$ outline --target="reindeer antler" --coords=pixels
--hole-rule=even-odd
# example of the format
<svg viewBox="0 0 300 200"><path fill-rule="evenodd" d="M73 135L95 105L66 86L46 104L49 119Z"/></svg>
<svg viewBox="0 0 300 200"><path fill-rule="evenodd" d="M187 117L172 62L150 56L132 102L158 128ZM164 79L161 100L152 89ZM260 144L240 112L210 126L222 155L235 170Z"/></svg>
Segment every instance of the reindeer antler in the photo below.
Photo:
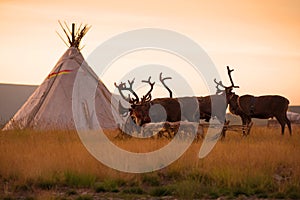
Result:
<svg viewBox="0 0 300 200"><path fill-rule="evenodd" d="M147 102L151 101L152 98L151 93L153 89L155 82L152 82L151 84L151 76L149 76L148 80L142 80L142 82L147 83L150 85L150 90L146 93L147 94L143 96L141 100L143 102Z"/></svg>
<svg viewBox="0 0 300 200"><path fill-rule="evenodd" d="M224 89L227 88L223 85L222 81L217 82L215 78L214 81L216 84L216 90L217 88L216 94L218 94L224 92L224 90L222 90L218 87L220 86L224 88Z"/></svg>
<svg viewBox="0 0 300 200"><path fill-rule="evenodd" d="M235 88L239 88L239 86L235 86L231 76L231 74L234 70L235 69L230 69L228 65L227 67L227 70L229 78L230 78L231 86L229 87Z"/></svg>
<svg viewBox="0 0 300 200"><path fill-rule="evenodd" d="M169 92L170 98L172 98L172 92L170 88L166 85L164 81L168 79L172 79L172 77L167 77L163 78L162 76L162 72L161 72L159 77L160 81L163 85Z"/></svg>
<svg viewBox="0 0 300 200"><path fill-rule="evenodd" d="M217 81L215 78L214 81L216 84L216 90L217 88L216 94L223 93L225 92L226 95L230 94L231 92L232 94L232 89L235 88L239 88L239 86L235 86L231 76L231 74L234 70L235 69L230 69L228 65L227 68L227 70L229 78L230 78L231 86L226 87L226 86L223 85L222 81L217 82ZM219 87L220 86L222 87L226 90L221 90Z"/></svg>
<svg viewBox="0 0 300 200"><path fill-rule="evenodd" d="M117 87L119 91L119 92L123 99L131 104L135 104L139 102L139 98L137 94L134 91L132 87L135 79L131 80L133 81L128 80L129 87L126 87L126 83L121 82L118 86L115 82L114 84L116 88ZM133 96L136 98L131 98L129 93L128 96L128 98L127 96L126 98L122 91L123 91L126 90L133 94Z"/></svg>

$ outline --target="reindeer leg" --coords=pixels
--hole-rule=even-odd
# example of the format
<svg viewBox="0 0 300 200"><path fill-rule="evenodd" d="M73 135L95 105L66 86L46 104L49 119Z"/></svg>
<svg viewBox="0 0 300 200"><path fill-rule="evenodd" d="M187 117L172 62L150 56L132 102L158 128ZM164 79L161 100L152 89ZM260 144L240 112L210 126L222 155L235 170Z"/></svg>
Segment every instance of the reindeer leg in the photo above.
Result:
<svg viewBox="0 0 300 200"><path fill-rule="evenodd" d="M223 125L221 133L221 140L225 139L226 135L226 129L228 124L225 118L225 116L223 117L224 116L219 116L218 118L220 122L223 122Z"/></svg>
<svg viewBox="0 0 300 200"><path fill-rule="evenodd" d="M280 123L281 127L281 134L284 135L285 125L286 124L285 119L281 117L275 116L278 122Z"/></svg>
<svg viewBox="0 0 300 200"><path fill-rule="evenodd" d="M246 135L247 137L250 133L250 129L252 128L253 123L251 117L248 117L247 120L246 125L247 123L247 130Z"/></svg>
<svg viewBox="0 0 300 200"><path fill-rule="evenodd" d="M248 124L247 129L247 135L249 135L252 127L253 126L253 122L252 121Z"/></svg>
<svg viewBox="0 0 300 200"><path fill-rule="evenodd" d="M286 115L285 116L285 121L288 127L290 135L292 135L291 123L289 119L288 119Z"/></svg>
<svg viewBox="0 0 300 200"><path fill-rule="evenodd" d="M242 114L244 115L241 115L242 122L243 128L242 127L243 134L241 134L245 137L248 136L249 131L247 131L249 128L249 126L251 123L252 122L251 117L248 116L248 115Z"/></svg>
<svg viewBox="0 0 300 200"><path fill-rule="evenodd" d="M246 136L245 126L248 127L248 118L245 116L241 116L242 120L242 124L243 128L242 129L242 136Z"/></svg>
<svg viewBox="0 0 300 200"><path fill-rule="evenodd" d="M225 139L226 135L227 128L230 122L229 120L225 120L224 125L222 129L221 136L221 140Z"/></svg>

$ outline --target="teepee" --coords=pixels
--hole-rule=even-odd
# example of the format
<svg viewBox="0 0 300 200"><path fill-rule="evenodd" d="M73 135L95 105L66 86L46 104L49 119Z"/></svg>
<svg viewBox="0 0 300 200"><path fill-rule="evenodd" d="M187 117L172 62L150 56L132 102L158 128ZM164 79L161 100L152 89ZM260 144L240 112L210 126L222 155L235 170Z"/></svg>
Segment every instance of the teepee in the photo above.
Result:
<svg viewBox="0 0 300 200"><path fill-rule="evenodd" d="M3 130L21 129L52 130L71 130L75 129L75 125L72 110L72 97L74 81L78 70L83 74L96 82L97 86L95 94L95 114L101 127L105 129L112 129L117 128L113 113L117 113L117 109L112 106L112 95L101 80L99 80L97 76L84 60L84 58L80 52L80 41L89 29L91 27L85 26L76 30L75 29L75 24L72 24L72 30L62 27L68 39L68 45L69 47L59 60L53 69L38 88L34 92L8 123L4 126ZM86 116L86 123L89 123L89 116ZM83 101L82 109L86 109Z"/></svg>

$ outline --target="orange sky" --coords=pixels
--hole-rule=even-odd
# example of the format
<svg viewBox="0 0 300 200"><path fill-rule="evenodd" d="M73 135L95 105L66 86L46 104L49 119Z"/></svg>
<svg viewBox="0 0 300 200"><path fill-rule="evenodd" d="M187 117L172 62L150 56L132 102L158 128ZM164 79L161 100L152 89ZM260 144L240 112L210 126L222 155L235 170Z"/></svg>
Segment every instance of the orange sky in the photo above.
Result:
<svg viewBox="0 0 300 200"><path fill-rule="evenodd" d="M5 83L40 84L54 66L58 59L67 48L54 32L57 31L62 32L56 20L91 24L92 28L83 41L85 48L81 51L86 58L97 46L114 35L130 30L148 27L169 29L178 32L191 38L204 48L217 67L224 81L228 83L225 68L226 64L235 68L234 77L235 83L242 87L235 91L239 94L249 93L254 95L271 94L280 94L290 99L292 105L300 105L299 81L300 69L300 1L296 0L236 1L203 1L199 0L191 1L181 1L171 0L165 1L157 0L145 1L141 0L131 1L83 1L50 1L27 0L23 1L0 1L0 24L1 28L0 47L1 52L0 56L1 64L0 82ZM111 74L102 78L108 88L112 90L114 78ZM203 95L199 89L199 95Z"/></svg>

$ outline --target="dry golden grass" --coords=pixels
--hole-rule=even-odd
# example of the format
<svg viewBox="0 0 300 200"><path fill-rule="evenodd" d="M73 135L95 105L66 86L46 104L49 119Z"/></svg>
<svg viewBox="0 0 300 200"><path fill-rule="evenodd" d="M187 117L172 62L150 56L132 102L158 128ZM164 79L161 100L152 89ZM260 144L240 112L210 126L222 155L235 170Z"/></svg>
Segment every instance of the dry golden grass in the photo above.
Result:
<svg viewBox="0 0 300 200"><path fill-rule="evenodd" d="M81 143L76 133L76 132L67 131L63 132L44 132L22 131L16 132L5 132L1 134L0 145L0 159L1 161L0 172L2 176L17 176L20 178L36 178L42 176L46 176L50 174L68 171L75 171L81 173L95 174L101 176L108 172L103 171L104 167L100 164L89 154Z"/></svg>
<svg viewBox="0 0 300 200"><path fill-rule="evenodd" d="M279 128L271 129L260 127L253 127L250 136L245 138L235 132L228 132L225 141L219 141L215 147L209 155L203 159L197 158L202 141L193 143L184 155L168 167L154 173L159 175L163 174L168 175L180 176L180 179L186 180L190 177L198 174L207 176L218 185L225 187L232 187L250 184L265 184L280 182L292 184L295 187L300 188L300 127L293 127L293 135L289 136L288 131L283 137L280 133ZM55 176L59 179L68 172L94 176L97 180L114 179L121 179L127 181L140 178L144 175L123 173L106 167L91 156L81 143L79 138L76 133L71 131L51 132L37 132L36 131L20 131L4 132L0 133L0 178L7 180L14 179L20 183L30 180L47 179L51 179ZM160 148L170 141L166 139L132 139L120 140L112 139L114 143L123 148L135 152L148 152ZM116 134L116 132L108 132L107 134L111 136ZM280 190L281 186L276 189Z"/></svg>

